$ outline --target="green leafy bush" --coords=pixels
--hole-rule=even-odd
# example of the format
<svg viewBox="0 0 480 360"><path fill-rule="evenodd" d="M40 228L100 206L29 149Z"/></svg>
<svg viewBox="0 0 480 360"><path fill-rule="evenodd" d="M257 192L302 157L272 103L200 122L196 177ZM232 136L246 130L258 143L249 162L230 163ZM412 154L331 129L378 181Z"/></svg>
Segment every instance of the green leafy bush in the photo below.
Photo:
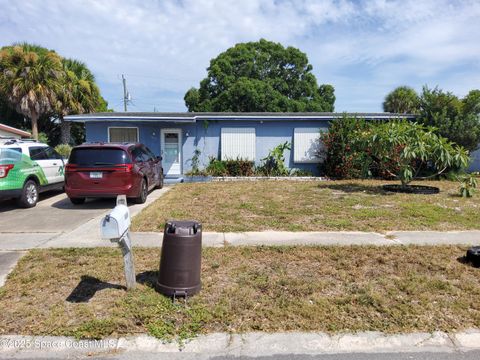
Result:
<svg viewBox="0 0 480 360"><path fill-rule="evenodd" d="M465 168L470 160L468 153L464 148L436 134L437 129L406 121L390 121L376 124L368 141L372 155L379 167L387 170L393 160L398 170L390 173L393 177L400 180L403 186L415 179L424 179L439 175L450 168Z"/></svg>
<svg viewBox="0 0 480 360"><path fill-rule="evenodd" d="M463 197L472 197L474 194L475 190L477 187L477 179L472 175L466 175L464 176L459 178L460 184L460 195Z"/></svg>
<svg viewBox="0 0 480 360"><path fill-rule="evenodd" d="M266 158L261 159L262 165L258 167L257 171L260 175L271 176L286 176L290 175L290 171L285 165L285 161L284 154L285 150L290 150L292 145L288 142L284 142L286 143L280 144L270 151Z"/></svg>
<svg viewBox="0 0 480 360"><path fill-rule="evenodd" d="M319 156L325 158L325 162L322 164L323 170L328 177L339 179L368 178L373 176L371 171L372 157L368 150L368 145L365 138L370 135L372 128L372 124L367 122L363 119L344 117L340 119L332 121L328 131L321 133L321 140L323 144L323 148L322 152Z"/></svg>
<svg viewBox="0 0 480 360"><path fill-rule="evenodd" d="M333 122L328 132L321 136L326 157L324 166L327 175L334 178L366 178L371 177L400 180L404 186L414 179L433 177L440 174L451 168L461 169L467 166L469 159L468 152L463 148L436 134L436 129L407 121L367 122L363 120L344 118Z"/></svg>
<svg viewBox="0 0 480 360"><path fill-rule="evenodd" d="M195 148L194 153L191 159L187 160L191 163L191 170L187 172L186 173L187 176L203 176L207 175L205 170L200 170L200 160L201 150L197 148Z"/></svg>
<svg viewBox="0 0 480 360"><path fill-rule="evenodd" d="M38 142L42 143L49 144L50 142L49 138L47 134L43 132L40 132L38 135Z"/></svg>
<svg viewBox="0 0 480 360"><path fill-rule="evenodd" d="M206 170L207 174L211 175L212 176L227 176L227 171L226 166L224 161L219 160L214 157L210 157L208 166L207 166Z"/></svg>
<svg viewBox="0 0 480 360"><path fill-rule="evenodd" d="M68 159L72 150L72 148L70 145L66 144L60 144L55 147L55 151L60 154L63 158Z"/></svg>

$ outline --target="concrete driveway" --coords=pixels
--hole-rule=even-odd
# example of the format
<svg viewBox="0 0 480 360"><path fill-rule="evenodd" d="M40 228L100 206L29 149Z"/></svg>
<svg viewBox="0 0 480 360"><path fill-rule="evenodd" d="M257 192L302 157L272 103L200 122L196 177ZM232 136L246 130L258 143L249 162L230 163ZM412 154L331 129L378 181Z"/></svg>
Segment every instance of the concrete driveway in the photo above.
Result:
<svg viewBox="0 0 480 360"><path fill-rule="evenodd" d="M27 233L63 232L71 230L79 226L87 221L100 215L115 206L115 199L89 199L82 205L72 205L64 192L58 192L41 193L40 200L36 207L27 209L19 208L14 201L8 201L0 202L0 232L17 233Z"/></svg>
<svg viewBox="0 0 480 360"><path fill-rule="evenodd" d="M65 193L51 192L42 194L36 207L28 209L18 208L14 201L8 201L0 202L0 249L5 251L14 250L22 250L40 247L44 247L53 242L61 247L68 246L69 242L74 240L87 243L100 238L99 225L101 219L115 207L116 199L88 199L83 205L75 205L71 204ZM151 192L145 204L129 204L129 209L132 217L161 196L171 188L166 187L165 188Z"/></svg>

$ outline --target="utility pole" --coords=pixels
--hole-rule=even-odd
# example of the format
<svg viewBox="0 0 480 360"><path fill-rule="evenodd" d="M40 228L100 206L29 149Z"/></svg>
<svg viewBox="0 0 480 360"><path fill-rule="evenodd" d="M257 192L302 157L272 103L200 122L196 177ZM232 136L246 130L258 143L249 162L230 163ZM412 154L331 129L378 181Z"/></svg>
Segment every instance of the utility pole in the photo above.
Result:
<svg viewBox="0 0 480 360"><path fill-rule="evenodd" d="M124 104L124 111L127 112L128 93L127 91L126 84L126 79L123 73L122 76L123 88L124 96L123 100Z"/></svg>

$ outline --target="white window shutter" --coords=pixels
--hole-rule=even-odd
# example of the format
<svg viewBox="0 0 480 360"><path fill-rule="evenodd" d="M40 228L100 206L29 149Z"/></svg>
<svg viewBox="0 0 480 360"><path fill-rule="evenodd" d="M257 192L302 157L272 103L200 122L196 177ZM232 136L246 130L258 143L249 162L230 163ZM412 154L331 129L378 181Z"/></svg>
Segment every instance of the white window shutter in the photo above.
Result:
<svg viewBox="0 0 480 360"><path fill-rule="evenodd" d="M255 128L221 128L221 159L224 160L241 158L246 160L255 161L256 153L256 143Z"/></svg>
<svg viewBox="0 0 480 360"><path fill-rule="evenodd" d="M320 128L294 128L294 163L318 163L323 160L319 157L318 158L318 153L321 149L320 136Z"/></svg>

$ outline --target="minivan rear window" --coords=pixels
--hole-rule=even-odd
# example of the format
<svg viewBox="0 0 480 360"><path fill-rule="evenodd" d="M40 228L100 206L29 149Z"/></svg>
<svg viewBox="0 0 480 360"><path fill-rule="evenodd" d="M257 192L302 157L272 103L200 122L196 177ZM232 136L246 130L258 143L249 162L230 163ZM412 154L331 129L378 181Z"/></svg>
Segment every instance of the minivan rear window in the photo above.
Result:
<svg viewBox="0 0 480 360"><path fill-rule="evenodd" d="M102 166L110 166L114 165L131 163L128 155L125 151L121 149L105 148L79 148L77 149L73 149L68 162L70 164L75 164L79 166L91 167Z"/></svg>

